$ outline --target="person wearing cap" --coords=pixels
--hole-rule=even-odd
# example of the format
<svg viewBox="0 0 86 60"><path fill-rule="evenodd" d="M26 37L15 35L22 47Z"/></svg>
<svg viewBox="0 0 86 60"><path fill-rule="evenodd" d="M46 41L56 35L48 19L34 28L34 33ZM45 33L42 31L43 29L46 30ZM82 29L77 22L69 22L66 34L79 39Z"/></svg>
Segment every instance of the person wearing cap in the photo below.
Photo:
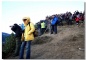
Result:
<svg viewBox="0 0 86 60"><path fill-rule="evenodd" d="M20 48L20 56L19 57L20 59L23 59L24 58L23 55L24 55L24 48L25 48L25 46L26 46L26 59L30 59L30 53L31 53L31 41L34 40L34 35L33 35L33 32L35 31L35 27L34 27L34 24L30 22L30 18L29 17L25 17L23 18L24 26L25 26L25 31L24 31L24 39L22 39L23 41L22 41L21 48ZM27 46L26 45L27 45Z"/></svg>

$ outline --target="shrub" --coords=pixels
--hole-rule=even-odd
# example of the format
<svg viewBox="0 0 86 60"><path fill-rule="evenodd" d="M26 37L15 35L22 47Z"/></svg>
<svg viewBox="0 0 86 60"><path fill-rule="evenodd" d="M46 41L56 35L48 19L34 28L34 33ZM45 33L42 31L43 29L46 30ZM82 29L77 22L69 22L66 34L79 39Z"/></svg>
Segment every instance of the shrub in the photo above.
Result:
<svg viewBox="0 0 86 60"><path fill-rule="evenodd" d="M2 58L8 55L10 54L8 53L12 53L14 51L16 43L15 38L13 33L8 37L6 38L6 42L4 46L2 48Z"/></svg>

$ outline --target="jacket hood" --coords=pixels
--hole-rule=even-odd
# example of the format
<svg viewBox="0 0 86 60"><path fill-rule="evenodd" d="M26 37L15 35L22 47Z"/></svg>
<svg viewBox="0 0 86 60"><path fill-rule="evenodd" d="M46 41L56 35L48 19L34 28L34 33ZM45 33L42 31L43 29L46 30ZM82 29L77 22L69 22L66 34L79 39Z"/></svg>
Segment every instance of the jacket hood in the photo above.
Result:
<svg viewBox="0 0 86 60"><path fill-rule="evenodd" d="M28 22L30 22L30 17L25 17L22 19L27 19Z"/></svg>
<svg viewBox="0 0 86 60"><path fill-rule="evenodd" d="M22 19L27 19L28 24L30 21L30 17L25 17ZM24 23L24 26L28 25Z"/></svg>

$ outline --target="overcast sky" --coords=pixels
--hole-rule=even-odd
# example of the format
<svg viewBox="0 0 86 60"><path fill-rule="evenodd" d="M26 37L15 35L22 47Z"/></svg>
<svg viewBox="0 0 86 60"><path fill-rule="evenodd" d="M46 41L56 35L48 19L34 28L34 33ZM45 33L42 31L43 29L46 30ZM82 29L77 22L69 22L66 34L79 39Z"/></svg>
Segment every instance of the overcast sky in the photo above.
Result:
<svg viewBox="0 0 86 60"><path fill-rule="evenodd" d="M48 15L63 13L67 11L74 12L75 10L84 11L84 2L76 2L78 1L74 2L70 1L71 2L65 1L66 2L58 1L60 2L56 1L51 2L53 1L33 1L35 2L31 1L24 1L26 2L22 1L5 1L3 2L2 3L2 23L3 29L2 27L2 32L11 33L12 32L9 27L11 25L15 23L21 24L22 22L23 24L22 19L23 17L28 16L31 18L31 22L35 24L37 22L40 20L44 20L47 15L50 16Z"/></svg>

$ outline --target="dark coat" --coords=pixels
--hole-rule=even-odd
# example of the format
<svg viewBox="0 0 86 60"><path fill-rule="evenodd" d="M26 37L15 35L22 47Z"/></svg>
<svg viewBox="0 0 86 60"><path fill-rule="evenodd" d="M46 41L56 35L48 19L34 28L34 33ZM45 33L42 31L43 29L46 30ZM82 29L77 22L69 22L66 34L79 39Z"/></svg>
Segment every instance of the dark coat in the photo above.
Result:
<svg viewBox="0 0 86 60"><path fill-rule="evenodd" d="M15 37L21 37L22 33L22 30L20 26L16 24L14 24L11 29L14 33L15 31Z"/></svg>

